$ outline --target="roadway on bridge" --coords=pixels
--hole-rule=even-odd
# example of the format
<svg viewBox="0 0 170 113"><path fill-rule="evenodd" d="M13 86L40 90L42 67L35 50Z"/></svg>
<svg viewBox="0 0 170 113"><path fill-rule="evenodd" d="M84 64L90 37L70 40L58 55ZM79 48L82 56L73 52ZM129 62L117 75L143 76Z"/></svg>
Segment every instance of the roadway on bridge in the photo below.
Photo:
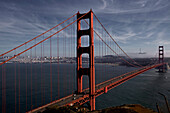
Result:
<svg viewBox="0 0 170 113"><path fill-rule="evenodd" d="M95 95L96 97L104 93L107 93L108 90L110 90L115 87L121 84L138 75L146 71L159 66L163 64L156 64L158 65L147 66L130 72L111 79L96 85L96 91ZM44 111L47 108L45 107L50 107L55 105L56 106L64 106L68 105L70 106L77 105L75 104L81 105L89 101L89 89L85 89L82 94L72 94L68 96L52 102L43 106L40 107L26 113L35 113Z"/></svg>

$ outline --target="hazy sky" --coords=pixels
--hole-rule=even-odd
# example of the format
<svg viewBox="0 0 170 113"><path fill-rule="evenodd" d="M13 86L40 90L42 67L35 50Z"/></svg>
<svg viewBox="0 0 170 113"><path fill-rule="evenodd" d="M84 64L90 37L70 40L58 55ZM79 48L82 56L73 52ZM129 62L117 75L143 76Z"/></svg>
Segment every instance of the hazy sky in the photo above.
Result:
<svg viewBox="0 0 170 113"><path fill-rule="evenodd" d="M0 0L0 53L1 53L20 44L33 37L52 27L63 20L80 11L82 13L89 11L92 8L94 12L98 17L109 32L113 35L115 39L126 52L131 55L138 53L140 48L148 54L146 55L155 55L159 45L165 46L166 56L170 56L170 0Z"/></svg>

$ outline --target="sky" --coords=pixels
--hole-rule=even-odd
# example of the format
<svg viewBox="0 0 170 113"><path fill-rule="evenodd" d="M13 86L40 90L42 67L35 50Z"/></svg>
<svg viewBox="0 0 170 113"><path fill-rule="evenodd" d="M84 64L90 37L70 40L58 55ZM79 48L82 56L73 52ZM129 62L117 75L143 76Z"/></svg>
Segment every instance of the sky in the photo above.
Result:
<svg viewBox="0 0 170 113"><path fill-rule="evenodd" d="M118 43L124 51L125 51L131 56L138 55L140 47L142 51L148 53L144 56L154 56L158 51L158 46L163 45L165 49L165 56L170 58L170 0L0 0L0 54L36 36L52 27L66 19L72 15L78 12L83 13L88 12L91 8L97 16L105 27Z"/></svg>

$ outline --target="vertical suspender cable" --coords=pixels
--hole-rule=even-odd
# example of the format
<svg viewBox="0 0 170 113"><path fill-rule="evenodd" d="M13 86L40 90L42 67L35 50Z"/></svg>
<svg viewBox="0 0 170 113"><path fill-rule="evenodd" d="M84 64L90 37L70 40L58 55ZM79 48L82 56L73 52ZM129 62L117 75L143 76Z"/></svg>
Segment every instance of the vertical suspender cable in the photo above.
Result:
<svg viewBox="0 0 170 113"><path fill-rule="evenodd" d="M71 35L70 39L71 37L70 44L70 57L74 58L72 56L73 51L72 44L73 31L73 24L71 27ZM73 82L72 83L71 85L71 82L70 83L71 94L72 92L73 94ZM72 75L73 77L73 72L71 77L71 74L70 77L70 81L71 81L74 81L73 80ZM73 20L73 19L72 18L72 20Z"/></svg>
<svg viewBox="0 0 170 113"><path fill-rule="evenodd" d="M77 69L76 60L76 53L77 55L76 50L75 52L77 42L75 41L77 41L76 38L76 25L72 27L75 27L73 28L74 30L74 41L73 39L74 47L74 51L75 61L74 65L75 69L74 73L75 71L74 76L74 90L76 90L76 81L77 83L76 78L77 76L76 69L77 71L76 67Z"/></svg>
<svg viewBox="0 0 170 113"><path fill-rule="evenodd" d="M18 78L19 84L18 82L19 86L18 85L19 89L18 87L19 90L18 92L19 102L18 100L19 106L19 113L20 113L20 61L18 64Z"/></svg>
<svg viewBox="0 0 170 113"><path fill-rule="evenodd" d="M15 67L14 71L15 69L15 113L17 113L17 105L16 92L16 60L14 66L15 64L14 69ZM16 54L16 50L15 49L15 53L14 56Z"/></svg>
<svg viewBox="0 0 170 113"><path fill-rule="evenodd" d="M62 32L64 33L64 48L65 46L64 55L66 61L66 33ZM67 80L65 78L65 83L64 81L65 87L65 96L67 93ZM66 69L67 70L67 68L66 64L65 66L65 71ZM67 77L67 73L68 72L66 71L66 74L66 75L63 75ZM67 30L66 28L65 30Z"/></svg>
<svg viewBox="0 0 170 113"><path fill-rule="evenodd" d="M34 82L35 85L35 106L37 106L37 74L36 65L35 63L34 65L34 71L35 75L34 73L35 77L34 76L35 81L34 79L35 83ZM34 55L35 53L35 57L34 60L35 58L35 62L36 64L37 59L36 50L36 45L35 47L35 51ZM35 40L35 45L36 43L36 38Z"/></svg>
<svg viewBox="0 0 170 113"><path fill-rule="evenodd" d="M45 73L44 68L44 63L42 69L43 67L43 95L44 105L45 103L45 75L44 71ZM44 50L45 52L44 48L45 50L44 45L44 41L43 43L43 61L45 62ZM43 36L43 41L44 39L44 34Z"/></svg>
<svg viewBox="0 0 170 113"><path fill-rule="evenodd" d="M4 78L4 65L2 65L2 113L6 112L5 111L5 107L4 103L5 103L4 96L5 92L4 94L4 88L5 90L4 85L4 81L5 83ZM4 58L4 56L2 56L2 61Z"/></svg>
<svg viewBox="0 0 170 113"><path fill-rule="evenodd" d="M42 48L43 44L41 42L41 103L43 106L43 69L42 65L43 61L42 52Z"/></svg>
<svg viewBox="0 0 170 113"><path fill-rule="evenodd" d="M26 80L25 84L26 82L25 86L26 84L26 112L27 110L27 56L25 52L25 70ZM25 47L26 49L26 44Z"/></svg>
<svg viewBox="0 0 170 113"><path fill-rule="evenodd" d="M4 108L5 112L3 113L6 113L6 64L4 67Z"/></svg>
<svg viewBox="0 0 170 113"><path fill-rule="evenodd" d="M58 59L57 72L58 72L57 75L58 73L57 80L58 86L57 84L58 90L58 100L60 97L60 85L59 80L60 82L59 71L59 36L61 35L57 34L57 61ZM57 30L58 30L58 29L57 28Z"/></svg>
<svg viewBox="0 0 170 113"><path fill-rule="evenodd" d="M51 37L50 40L50 89L51 99L51 103L52 101L52 48Z"/></svg>
<svg viewBox="0 0 170 113"><path fill-rule="evenodd" d="M30 51L30 55L31 67L31 111L33 106L32 99L32 48Z"/></svg>

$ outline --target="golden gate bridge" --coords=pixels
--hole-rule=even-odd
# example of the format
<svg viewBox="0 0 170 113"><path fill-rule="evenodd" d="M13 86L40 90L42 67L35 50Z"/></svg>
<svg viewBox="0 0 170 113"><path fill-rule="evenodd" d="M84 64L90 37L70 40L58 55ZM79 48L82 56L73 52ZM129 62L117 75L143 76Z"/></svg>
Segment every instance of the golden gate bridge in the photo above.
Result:
<svg viewBox="0 0 170 113"><path fill-rule="evenodd" d="M159 67L159 72L164 72L164 65L166 64L164 61L164 50L163 46L159 46L159 57L158 61L152 61L144 66L140 64L130 57L118 44L104 26L92 10L84 14L77 13L70 17L64 21L41 34L8 51L7 51L0 55L1 59L2 87L2 113L10 112L19 113L24 111L29 113L36 112L43 112L47 107L56 105L59 106L65 106L82 105L90 101L90 110L95 110L95 98L107 92L113 88L144 72L154 68ZM133 70L123 70L117 68L122 65L122 62L130 67L134 67ZM113 71L109 76L106 76L107 71L107 65L112 65ZM12 64L12 71L7 67ZM65 64L69 64L75 68L68 67ZM101 65L98 70L95 64ZM120 73L116 75L115 71L120 71ZM96 71L102 71L98 75ZM111 60L107 58L110 56ZM11 91L10 94L6 92Z"/></svg>

